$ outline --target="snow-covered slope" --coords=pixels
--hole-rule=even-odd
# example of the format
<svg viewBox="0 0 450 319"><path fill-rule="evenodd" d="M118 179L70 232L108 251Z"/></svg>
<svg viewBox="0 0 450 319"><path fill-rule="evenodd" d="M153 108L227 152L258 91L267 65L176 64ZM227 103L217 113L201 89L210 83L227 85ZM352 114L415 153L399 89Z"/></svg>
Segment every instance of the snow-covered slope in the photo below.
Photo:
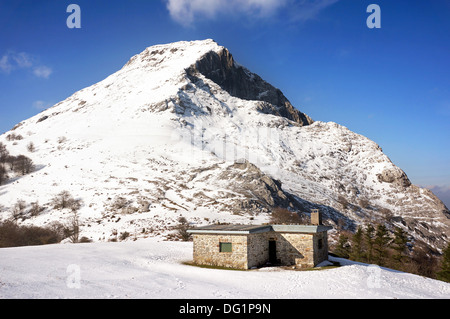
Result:
<svg viewBox="0 0 450 319"><path fill-rule="evenodd" d="M391 225L402 227L411 235L439 249L447 243L449 234L448 209L429 191L412 185L402 170L394 165L375 143L335 123L316 122L293 107L280 91L235 62L229 51L210 40L152 46L132 58L122 69L100 82L82 90L43 112L18 124L13 130L0 136L0 140L12 155L25 154L34 160L36 171L22 177L14 177L0 188L0 203L5 208L0 217L6 220L17 200L24 200L29 204L36 201L46 209L37 216L26 219L23 223L48 224L55 220L64 221L72 214L67 210L53 210L50 203L54 196L65 189L84 202L79 213L82 235L96 240L108 240L125 231L138 238L152 236L172 230L181 215L192 223L232 222L245 223L265 223L273 206L282 206L309 213L310 208L321 208L327 223L351 228L358 224L386 220ZM9 141L5 138L12 133L22 135L23 140ZM34 142L36 151L28 152L27 144Z"/></svg>
<svg viewBox="0 0 450 319"><path fill-rule="evenodd" d="M9 298L118 298L197 299L290 299L347 298L355 299L374 298L414 299L419 298L446 299L450 298L450 284L432 279L382 268L372 265L354 263L338 259L344 265L338 268L316 271L305 271L285 270L278 268L263 268L255 270L243 271L208 269L191 266L182 263L192 260L192 242L170 242L145 239L132 242L52 245L29 247L6 248L0 249L0 299Z"/></svg>

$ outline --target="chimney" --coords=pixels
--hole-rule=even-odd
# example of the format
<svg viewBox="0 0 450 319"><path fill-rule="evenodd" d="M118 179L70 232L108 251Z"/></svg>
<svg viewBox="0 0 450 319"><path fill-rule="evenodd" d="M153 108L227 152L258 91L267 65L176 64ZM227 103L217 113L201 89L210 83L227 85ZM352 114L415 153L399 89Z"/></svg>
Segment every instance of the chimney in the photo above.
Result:
<svg viewBox="0 0 450 319"><path fill-rule="evenodd" d="M311 212L311 224L314 225L322 225L322 218L319 209L312 209Z"/></svg>

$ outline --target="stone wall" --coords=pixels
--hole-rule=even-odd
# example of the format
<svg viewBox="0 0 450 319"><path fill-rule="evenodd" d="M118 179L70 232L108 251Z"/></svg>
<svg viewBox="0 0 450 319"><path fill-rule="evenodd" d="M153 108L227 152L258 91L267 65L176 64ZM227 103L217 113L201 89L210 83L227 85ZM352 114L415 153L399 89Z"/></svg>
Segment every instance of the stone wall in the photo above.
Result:
<svg viewBox="0 0 450 319"><path fill-rule="evenodd" d="M303 268L314 267L323 261L328 260L328 251L327 232L321 232L313 234L301 233L276 232L270 234L277 240L276 247L277 258L282 265L295 265Z"/></svg>
<svg viewBox="0 0 450 319"><path fill-rule="evenodd" d="M321 232L314 235L314 243L313 241L314 249L314 266L315 266L326 260L328 260L328 233L326 232Z"/></svg>
<svg viewBox="0 0 450 319"><path fill-rule="evenodd" d="M294 265L304 268L313 267L320 263L328 258L327 232L322 232L314 234L279 232L270 231L270 232L241 235L211 234L193 234L194 245L194 249L193 253L194 263L198 264L243 269L247 269L264 265L269 259L269 241L272 240L276 241L276 256L279 263L283 265ZM228 243L232 243L232 252L220 252L220 242Z"/></svg>
<svg viewBox="0 0 450 319"><path fill-rule="evenodd" d="M269 259L269 250L268 241L269 239L268 234L271 234L272 232L267 233L263 233L253 234L248 235L248 268L257 267L264 265Z"/></svg>
<svg viewBox="0 0 450 319"><path fill-rule="evenodd" d="M209 234L193 234L194 247L193 254L194 263L204 265L217 266L242 269L248 269L247 254L247 235L231 235ZM220 252L220 242L228 243L232 243L232 252Z"/></svg>
<svg viewBox="0 0 450 319"><path fill-rule="evenodd" d="M292 233L276 233L276 245L277 259L279 259L281 264L286 265L297 265L303 267L314 267L314 261L313 234Z"/></svg>

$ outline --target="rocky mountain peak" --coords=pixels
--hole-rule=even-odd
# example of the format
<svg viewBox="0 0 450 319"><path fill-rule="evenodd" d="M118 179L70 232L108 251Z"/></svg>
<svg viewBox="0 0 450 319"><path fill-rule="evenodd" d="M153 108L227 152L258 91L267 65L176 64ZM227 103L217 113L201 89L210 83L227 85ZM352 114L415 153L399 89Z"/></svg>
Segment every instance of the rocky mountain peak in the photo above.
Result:
<svg viewBox="0 0 450 319"><path fill-rule="evenodd" d="M172 66L180 69L181 70L188 67L208 52L215 51L219 52L224 48L220 46L213 40L209 38L205 40L191 41L182 41L166 44L161 44L148 47L140 53L134 56L124 65L123 70L129 70L137 68L141 69L145 68L148 71L154 71L155 68Z"/></svg>
<svg viewBox="0 0 450 319"><path fill-rule="evenodd" d="M265 81L258 75L250 71L236 62L228 49L219 45L212 38L200 41L184 41L163 45L157 45L149 47L129 60L122 70L124 72L135 70L149 72L163 71L169 74L176 74L181 83L184 75L193 83L199 83L199 74L215 83L223 90L232 96L245 100L258 101L257 110L263 113L270 114L286 118L302 126L312 124L313 120L307 115L297 110L283 94L280 90Z"/></svg>
<svg viewBox="0 0 450 319"><path fill-rule="evenodd" d="M123 68L97 83L79 91L52 107L20 123L0 137L10 155L28 154L37 168L32 173L19 176L7 168L8 181L0 185L0 219L9 219L18 199L26 201L22 222L40 225L67 220L68 211L60 211L52 206L53 196L66 190L82 202L79 213L83 235L96 240L107 240L121 232L133 233L135 237L152 236L171 231L180 215L197 224L216 222L265 223L276 206L308 214L312 208L321 209L326 224L353 231L357 225L380 222L406 230L412 237L440 250L449 242L449 211L432 192L412 185L405 172L393 164L376 143L337 124L313 121L306 115L293 107L281 91L236 62L229 51L212 40L203 40L152 46L131 58ZM28 214L31 204L37 202L43 208L38 215ZM32 152L26 149L31 142L34 146Z"/></svg>
<svg viewBox="0 0 450 319"><path fill-rule="evenodd" d="M249 70L235 62L231 53L226 48L222 48L218 51L211 51L204 55L193 65L186 70L189 77L193 82L197 81L197 75L200 73L217 84L232 96L247 100L261 101L258 105L258 110L267 114L272 114L284 117L297 123L301 126L312 124L314 122L310 117L294 108L293 106L280 90L265 81L258 75L249 71Z"/></svg>

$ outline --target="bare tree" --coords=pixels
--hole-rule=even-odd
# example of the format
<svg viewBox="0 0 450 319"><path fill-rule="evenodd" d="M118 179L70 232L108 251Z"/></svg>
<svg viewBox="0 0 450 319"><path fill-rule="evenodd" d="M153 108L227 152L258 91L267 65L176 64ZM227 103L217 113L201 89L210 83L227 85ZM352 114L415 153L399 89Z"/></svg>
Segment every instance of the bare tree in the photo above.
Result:
<svg viewBox="0 0 450 319"><path fill-rule="evenodd" d="M272 212L271 219L271 223L276 224L305 224L307 223L306 218L303 214L300 214L296 212L292 212L285 208L277 207Z"/></svg>
<svg viewBox="0 0 450 319"><path fill-rule="evenodd" d="M14 169L16 162L16 156L11 155L7 155L6 160L5 160L9 165L9 167L11 171L14 171Z"/></svg>
<svg viewBox="0 0 450 319"><path fill-rule="evenodd" d="M5 167L9 154L9 153L7 150L5 145L1 142L0 143L0 185L2 185L8 178L7 171Z"/></svg>
<svg viewBox="0 0 450 319"><path fill-rule="evenodd" d="M80 225L78 211L81 208L82 202L80 199L75 199L67 190L63 190L52 199L51 203L54 209L59 209L57 210L66 209L71 209L72 214L68 221L64 226L64 237L69 239L72 243L79 243Z"/></svg>
<svg viewBox="0 0 450 319"><path fill-rule="evenodd" d="M0 166L0 185L2 185L6 180L7 182L8 177L7 172L5 168L1 163Z"/></svg>
<svg viewBox="0 0 450 319"><path fill-rule="evenodd" d="M26 206L26 202L22 200L18 200L14 205L12 209L12 211L13 219L16 221L24 215Z"/></svg>
<svg viewBox="0 0 450 319"><path fill-rule="evenodd" d="M32 217L39 215L44 209L45 211L45 207L41 206L37 200L36 202L32 202L31 205L30 213Z"/></svg>
<svg viewBox="0 0 450 319"><path fill-rule="evenodd" d="M71 209L73 211L78 211L78 210L81 206L81 200L77 199L74 199L72 195L66 190L65 190L63 191L62 191L53 198L51 203L52 203L54 209L58 209L59 210L67 208Z"/></svg>
<svg viewBox="0 0 450 319"><path fill-rule="evenodd" d="M72 215L69 219L68 223L65 225L64 232L66 237L73 243L78 243L79 241L80 228L80 224L77 210L72 210Z"/></svg>
<svg viewBox="0 0 450 319"><path fill-rule="evenodd" d="M18 134L20 135L16 135L15 133L10 133L12 134L8 134L6 137L6 140L11 141L17 140L21 140L23 139L22 135Z"/></svg>
<svg viewBox="0 0 450 319"><path fill-rule="evenodd" d="M5 164L7 161L7 157L8 159L9 154L8 150L7 150L5 145L1 142L0 143L0 164Z"/></svg>
<svg viewBox="0 0 450 319"><path fill-rule="evenodd" d="M25 175L31 173L34 168L34 165L31 159L24 155L19 155L15 158L13 170L22 175Z"/></svg>
<svg viewBox="0 0 450 319"><path fill-rule="evenodd" d="M27 150L30 152L34 152L35 150L35 146L33 142L30 142L27 146Z"/></svg>
<svg viewBox="0 0 450 319"><path fill-rule="evenodd" d="M184 241L189 241L191 237L191 234L187 232L189 225L189 224L186 218L184 217L180 217L178 220L179 223L177 227L177 232L180 238Z"/></svg>

